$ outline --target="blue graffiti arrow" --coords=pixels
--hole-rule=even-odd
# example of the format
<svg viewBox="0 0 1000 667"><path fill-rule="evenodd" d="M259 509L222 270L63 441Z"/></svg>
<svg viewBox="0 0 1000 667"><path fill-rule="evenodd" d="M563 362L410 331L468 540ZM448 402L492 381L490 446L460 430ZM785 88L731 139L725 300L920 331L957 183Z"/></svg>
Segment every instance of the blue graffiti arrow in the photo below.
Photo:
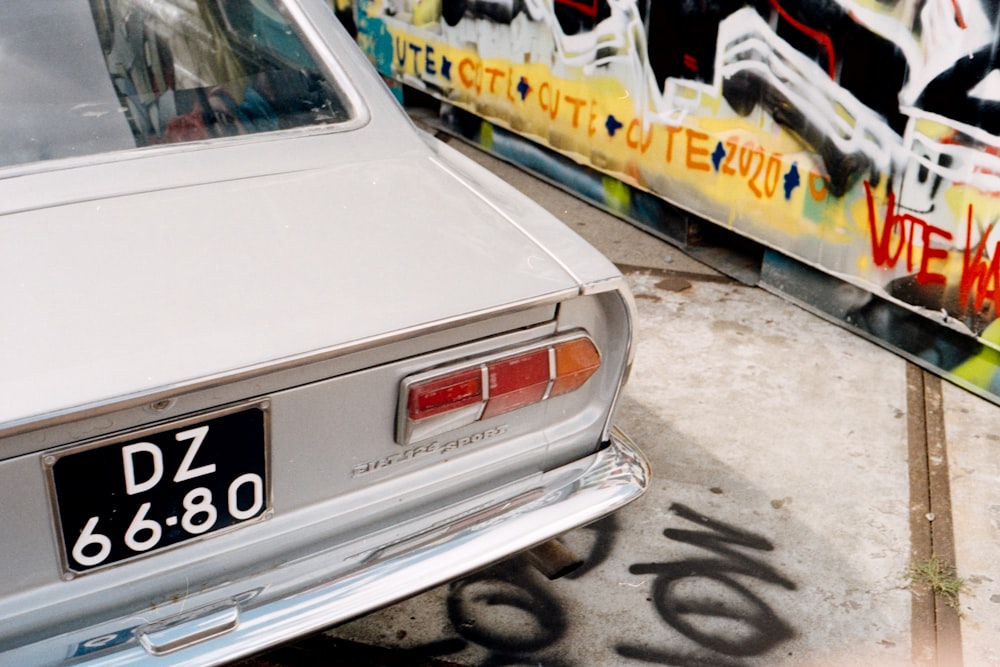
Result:
<svg viewBox="0 0 1000 667"><path fill-rule="evenodd" d="M529 93L531 88L526 79L522 76L517 86L517 89L521 96L522 101L524 101Z"/></svg>
<svg viewBox="0 0 1000 667"><path fill-rule="evenodd" d="M787 174L784 177L784 191L786 200L790 200L793 190L798 187L801 183L799 172L797 167L797 163L793 163Z"/></svg>
<svg viewBox="0 0 1000 667"><path fill-rule="evenodd" d="M720 141L711 156L713 165L717 173L719 171L721 162L726 155L726 151L724 147L722 142Z"/></svg>

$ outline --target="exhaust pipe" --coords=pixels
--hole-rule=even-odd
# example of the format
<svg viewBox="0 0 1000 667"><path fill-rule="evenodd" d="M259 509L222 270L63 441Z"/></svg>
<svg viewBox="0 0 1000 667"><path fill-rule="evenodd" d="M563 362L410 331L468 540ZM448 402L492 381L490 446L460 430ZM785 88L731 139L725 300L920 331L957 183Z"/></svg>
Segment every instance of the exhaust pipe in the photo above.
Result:
<svg viewBox="0 0 1000 667"><path fill-rule="evenodd" d="M557 539L552 539L534 548L525 553L528 562L551 581L564 576L579 568L585 562L575 554Z"/></svg>

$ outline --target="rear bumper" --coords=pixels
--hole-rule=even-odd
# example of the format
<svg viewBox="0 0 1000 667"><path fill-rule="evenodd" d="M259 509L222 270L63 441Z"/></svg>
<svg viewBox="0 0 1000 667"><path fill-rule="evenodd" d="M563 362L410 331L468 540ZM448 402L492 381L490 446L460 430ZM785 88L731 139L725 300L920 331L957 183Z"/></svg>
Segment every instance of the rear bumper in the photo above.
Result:
<svg viewBox="0 0 1000 667"><path fill-rule="evenodd" d="M14 665L55 664L119 665L154 662L175 665L217 665L350 619L458 577L602 517L638 498L647 488L650 468L640 451L621 433L614 430L609 445L594 455L541 475L531 489L510 497L489 499L477 509L390 544L369 541L364 545L348 545L281 565L264 573L233 582L199 597L193 609L189 598L185 611L151 623L131 618L77 631L0 655ZM344 558L344 548L353 549L356 557Z"/></svg>

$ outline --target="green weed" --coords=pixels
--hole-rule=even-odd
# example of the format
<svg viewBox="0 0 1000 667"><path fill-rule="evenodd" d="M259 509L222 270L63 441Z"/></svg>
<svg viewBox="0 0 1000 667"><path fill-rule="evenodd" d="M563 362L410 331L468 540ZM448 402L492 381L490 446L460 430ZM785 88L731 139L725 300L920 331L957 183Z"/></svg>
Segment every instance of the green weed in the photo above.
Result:
<svg viewBox="0 0 1000 667"><path fill-rule="evenodd" d="M906 572L906 576L911 582L925 586L934 594L940 597L948 607L952 608L961 618L963 614L959 605L959 596L966 588L965 581L957 576L955 566L936 557L932 557L927 560L917 563L912 563Z"/></svg>

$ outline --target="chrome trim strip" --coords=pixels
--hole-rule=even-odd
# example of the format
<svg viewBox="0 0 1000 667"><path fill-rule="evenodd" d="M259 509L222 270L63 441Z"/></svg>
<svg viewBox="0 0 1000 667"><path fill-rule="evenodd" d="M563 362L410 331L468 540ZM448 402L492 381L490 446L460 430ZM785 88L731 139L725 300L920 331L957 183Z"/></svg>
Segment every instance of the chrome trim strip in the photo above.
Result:
<svg viewBox="0 0 1000 667"><path fill-rule="evenodd" d="M618 389L612 399L603 433L605 439L609 438L618 405L631 372L635 356L635 346L637 330L638 312L637 304L623 274L618 277L584 285L581 293L585 295L595 295L616 291L621 299L626 320L627 340L626 356L623 371Z"/></svg>
<svg viewBox="0 0 1000 667"><path fill-rule="evenodd" d="M107 152L38 161L0 167L0 181L15 178L117 163L129 162L146 158L210 149L253 144L300 137L307 138L313 136L344 133L361 129L370 123L371 115L364 106L365 111L346 121L334 124L305 126L229 137L221 137L183 142L121 149ZM84 202L91 199L82 198L59 201L56 205ZM311 171L311 167L274 173L280 174ZM5 210L5 214L36 210L31 208ZM147 191L158 191L174 189L177 185L158 188L151 188ZM219 178L218 183L239 179ZM199 180L198 185L208 183ZM120 196L126 193L108 195Z"/></svg>
<svg viewBox="0 0 1000 667"><path fill-rule="evenodd" d="M491 397L489 381L489 370L486 363L480 363L480 372L482 392L482 397L480 415L485 408ZM477 420L480 418L478 415Z"/></svg>
<svg viewBox="0 0 1000 667"><path fill-rule="evenodd" d="M49 413L21 418L0 425L0 438L98 416L121 410L142 406L171 398L180 394L212 388L256 378L266 375L333 359L337 357L407 340L419 336L441 332L456 326L483 322L502 314L544 305L553 305L579 294L579 289L575 286L545 295L465 314L457 315L342 344L201 377L192 380L89 404L71 407Z"/></svg>
<svg viewBox="0 0 1000 667"><path fill-rule="evenodd" d="M225 627L227 601L238 601L238 625L222 634L205 637L157 659L164 664L198 666L220 664L267 649L294 636L300 636L358 616L494 563L497 555L527 550L556 536L604 517L644 494L651 474L647 460L628 438L616 430L607 446L589 457L541 475L536 494L519 493L509 498L494 496L489 504L473 513L455 517L434 529L435 535L420 532L408 540L370 545L352 571L344 573L344 560L327 552L288 562L249 578L228 583L219 593L218 614L211 614L211 603L197 607L210 614L211 630ZM64 659L73 665L112 666L147 663L151 655L135 637L152 626L137 628L117 648ZM25 646L6 655L17 664L33 664L59 646ZM94 637L92 630L84 629L53 639L71 648ZM151 627L168 629L192 616L191 610L163 620ZM240 595L237 591L261 591L257 596ZM128 633L128 619L121 619L123 633ZM277 599L265 600L269 593Z"/></svg>
<svg viewBox="0 0 1000 667"><path fill-rule="evenodd" d="M139 629L136 633L143 648L152 655L159 656L178 651L211 638L224 635L236 629L239 623L239 609L235 601L226 601L224 603L194 610L175 619L148 625Z"/></svg>
<svg viewBox="0 0 1000 667"><path fill-rule="evenodd" d="M548 350L549 380L543 395L542 401L548 400L550 398L552 389L557 379L557 373L556 354L554 346L549 346ZM598 348L598 352L600 355L600 351Z"/></svg>
<svg viewBox="0 0 1000 667"><path fill-rule="evenodd" d="M341 92L347 97L351 105L352 117L346 123L353 123L350 129L355 129L369 123L371 119L371 111L349 76L334 54L334 49L326 47L323 38L306 11L298 3L278 0L274 3L280 11L284 11L294 19L290 25L301 30L301 36L309 47L313 57L326 68ZM319 43L324 48L316 48Z"/></svg>
<svg viewBox="0 0 1000 667"><path fill-rule="evenodd" d="M634 345L635 323L638 318L637 304L626 279L623 275L583 285L581 295L594 295L617 291L622 298L625 307L628 324L629 339L627 364L630 368L634 360Z"/></svg>

